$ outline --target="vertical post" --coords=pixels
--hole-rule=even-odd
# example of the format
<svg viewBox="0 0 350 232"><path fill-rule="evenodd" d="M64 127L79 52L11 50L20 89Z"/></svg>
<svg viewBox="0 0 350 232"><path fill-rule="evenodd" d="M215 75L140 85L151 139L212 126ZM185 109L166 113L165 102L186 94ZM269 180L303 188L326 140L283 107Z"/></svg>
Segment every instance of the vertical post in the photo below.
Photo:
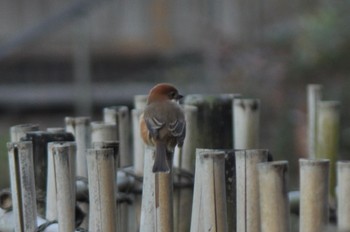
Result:
<svg viewBox="0 0 350 232"><path fill-rule="evenodd" d="M202 147L213 149L233 149L233 142L232 107L232 100L237 96L233 94L205 95L194 94L192 95L187 95L184 100L185 105L190 105L198 107L198 112L197 116L198 124L202 126L197 128L199 135L212 135L210 136L199 136L197 146Z"/></svg>
<svg viewBox="0 0 350 232"><path fill-rule="evenodd" d="M233 114L234 141L233 141L235 149L255 149L259 148L259 140L260 104L260 99L249 99L235 98L233 101Z"/></svg>
<svg viewBox="0 0 350 232"><path fill-rule="evenodd" d="M76 144L73 142L66 142L64 143L54 143L51 147L54 161L55 181L56 185L55 188L57 191L57 205L58 223L59 231L75 231L75 182L76 172L75 174Z"/></svg>
<svg viewBox="0 0 350 232"><path fill-rule="evenodd" d="M87 175L87 170L86 151L91 145L91 128L90 123L91 119L88 117L66 117L65 119L65 123L66 131L73 134L75 138L77 148L76 157L76 172L77 176L79 176L87 178L88 174Z"/></svg>
<svg viewBox="0 0 350 232"><path fill-rule="evenodd" d="M32 142L28 141L20 142L8 143L8 149L10 172L11 189L12 195L14 216L15 228L15 232L22 232L33 231L36 229L37 223L36 219L37 215L36 197L35 188L34 176L33 153L33 147Z"/></svg>
<svg viewBox="0 0 350 232"><path fill-rule="evenodd" d="M177 149L182 152L174 152L174 166L179 168L184 171L192 174L194 172L195 150L197 146L196 144L197 138L197 107L188 105L185 105L184 108L186 123L186 137L182 149ZM193 193L193 189L188 187L180 187L174 189L174 231L178 232L190 230L191 218L192 203ZM175 182L176 182L183 186L191 184L192 180L184 177L180 174L175 176Z"/></svg>
<svg viewBox="0 0 350 232"><path fill-rule="evenodd" d="M329 184L330 202L333 207L335 204L335 198L336 176L336 172L335 167L338 154L339 142L339 122L340 114L339 109L340 105L338 101L321 101L318 105L318 116L317 135L316 157L320 159L330 159L330 175Z"/></svg>
<svg viewBox="0 0 350 232"><path fill-rule="evenodd" d="M237 231L242 231L259 232L260 230L259 188L258 184L258 175L257 164L261 162L267 162L268 158L268 150L240 150L236 152L236 166L237 206Z"/></svg>
<svg viewBox="0 0 350 232"><path fill-rule="evenodd" d="M57 194L56 183L55 170L53 153L53 149L56 142L52 142L48 143L48 154L47 152L48 159L47 182L47 186L46 205L45 218L52 221L58 219L57 204Z"/></svg>
<svg viewBox="0 0 350 232"><path fill-rule="evenodd" d="M113 141L117 141L117 126L114 124L107 123L101 122L92 122L91 125L91 139L92 143L94 142Z"/></svg>
<svg viewBox="0 0 350 232"><path fill-rule="evenodd" d="M155 149L148 146L145 147L144 162L143 186L141 208L140 231L145 232L152 232L156 231L156 225L155 196L155 175L152 171L154 160L154 155Z"/></svg>
<svg viewBox="0 0 350 232"><path fill-rule="evenodd" d="M349 199L350 193L350 162L348 161L338 161L337 164L337 222L339 230L340 231L350 231L350 203Z"/></svg>
<svg viewBox="0 0 350 232"><path fill-rule="evenodd" d="M288 161L276 161L274 162L258 163L259 190L260 204L260 210L261 232L289 232L290 230L289 214L288 191L287 175L288 167Z"/></svg>
<svg viewBox="0 0 350 232"><path fill-rule="evenodd" d="M143 112L143 110L139 109L133 109L132 111L132 115L133 135L133 147L134 153L133 151L134 168L135 175L142 176L144 172L144 159L145 150L143 141L141 137L140 128L140 116Z"/></svg>
<svg viewBox="0 0 350 232"><path fill-rule="evenodd" d="M89 186L90 212L89 227L89 231L104 232L116 232L116 200L115 185L114 154L113 149L89 149L87 158L88 168Z"/></svg>
<svg viewBox="0 0 350 232"><path fill-rule="evenodd" d="M173 185L172 170L168 173L155 173L155 199L156 221L156 231L167 232L173 232L174 225L173 224Z"/></svg>
<svg viewBox="0 0 350 232"><path fill-rule="evenodd" d="M328 201L329 169L329 160L313 160L299 159L300 167L300 232L317 232L324 231L328 223Z"/></svg>
<svg viewBox="0 0 350 232"><path fill-rule="evenodd" d="M235 232L237 232L236 227L236 197L236 169L235 154L235 150L225 150L225 178L226 194L227 216L228 220L227 221L228 231Z"/></svg>
<svg viewBox="0 0 350 232"><path fill-rule="evenodd" d="M39 125L37 124L33 124L27 123L29 124L23 124L17 125L10 127L10 138L11 142L20 142L18 141L22 140L20 139L25 137L27 132L34 131L38 131L39 129Z"/></svg>
<svg viewBox="0 0 350 232"><path fill-rule="evenodd" d="M192 213L191 232L208 231L218 231L223 232L227 231L226 199L225 180L225 152L221 151L204 149L196 149L196 170L194 192L194 196Z"/></svg>
<svg viewBox="0 0 350 232"><path fill-rule="evenodd" d="M311 158L315 158L316 156L317 133L317 106L319 101L321 101L322 90L322 86L317 84L309 84L307 87L307 100L308 122L308 157Z"/></svg>
<svg viewBox="0 0 350 232"><path fill-rule="evenodd" d="M104 121L105 123L109 123L117 125L118 130L117 133L117 138L119 142L119 153L120 165L121 167L128 166L132 164L132 157L130 153L129 139L130 133L129 110L127 106L116 106L112 107L108 107L103 109Z"/></svg>

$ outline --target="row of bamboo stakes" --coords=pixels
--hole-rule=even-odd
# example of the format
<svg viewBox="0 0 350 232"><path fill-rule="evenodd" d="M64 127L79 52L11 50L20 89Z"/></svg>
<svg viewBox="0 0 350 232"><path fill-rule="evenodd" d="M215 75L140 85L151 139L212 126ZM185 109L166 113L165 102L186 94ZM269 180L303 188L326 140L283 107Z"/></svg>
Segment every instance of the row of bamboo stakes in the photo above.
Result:
<svg viewBox="0 0 350 232"><path fill-rule="evenodd" d="M172 160L174 168L168 173L152 173L154 148L144 146L139 135L138 121L145 105L145 96L135 96L135 108L131 112L132 134L129 125L129 109L123 106L105 108L103 114L103 122L91 122L90 117L66 117L64 128L50 128L44 132L39 130L39 126L32 124L18 125L10 128L11 141L8 145L12 197L8 209L12 208L14 224L8 231L24 232L33 231L43 222L57 220L59 224L53 224L50 231L62 231L67 232L76 230L77 207L87 215L80 227L93 231L140 231L144 232L201 231L270 231L290 231L290 203L288 197L288 161L273 161L269 150L259 149L260 103L259 99L246 99L234 94L216 95L190 95L186 97L184 107L187 123L187 135L182 149L176 149ZM350 204L347 198L350 193L350 162L336 160L339 125L339 102L321 101L321 86L312 84L308 88L308 110L309 122L308 136L310 157L300 160L300 223L299 227L301 232L325 231L328 226L329 215L329 206L337 208L338 231L350 231ZM133 142L132 153L129 145L130 134ZM0 231L4 231L0 218ZM143 184L137 178L143 176ZM84 180L76 180L77 175ZM142 199L139 193L142 189Z"/></svg>

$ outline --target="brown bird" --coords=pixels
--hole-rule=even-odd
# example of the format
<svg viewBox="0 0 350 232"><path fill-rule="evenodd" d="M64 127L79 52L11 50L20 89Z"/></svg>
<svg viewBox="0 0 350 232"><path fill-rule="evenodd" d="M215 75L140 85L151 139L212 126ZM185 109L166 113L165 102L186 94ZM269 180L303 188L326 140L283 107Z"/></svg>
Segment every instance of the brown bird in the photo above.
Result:
<svg viewBox="0 0 350 232"><path fill-rule="evenodd" d="M149 93L146 107L143 114L140 119L141 136L142 136L144 142L148 145L155 146L155 159L153 168L153 172L168 172L170 171L167 158L170 158L176 145L180 147L182 146L185 138L186 130L186 124L183 110L177 102L178 100L182 98L177 89L171 84L161 83L152 88Z"/></svg>

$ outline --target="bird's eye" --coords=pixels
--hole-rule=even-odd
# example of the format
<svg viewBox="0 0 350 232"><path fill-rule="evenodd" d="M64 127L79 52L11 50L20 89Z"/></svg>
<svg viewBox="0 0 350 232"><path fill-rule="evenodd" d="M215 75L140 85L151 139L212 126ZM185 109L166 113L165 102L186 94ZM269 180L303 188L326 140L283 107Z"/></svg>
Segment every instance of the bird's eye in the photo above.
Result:
<svg viewBox="0 0 350 232"><path fill-rule="evenodd" d="M170 92L169 95L170 99L172 99L176 98L176 92L174 91Z"/></svg>

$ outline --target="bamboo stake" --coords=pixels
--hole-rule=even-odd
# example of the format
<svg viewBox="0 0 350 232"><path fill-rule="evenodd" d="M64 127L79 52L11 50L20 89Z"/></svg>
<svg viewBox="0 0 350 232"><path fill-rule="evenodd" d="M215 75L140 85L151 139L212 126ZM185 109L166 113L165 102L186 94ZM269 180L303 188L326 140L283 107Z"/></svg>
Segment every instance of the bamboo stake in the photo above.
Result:
<svg viewBox="0 0 350 232"><path fill-rule="evenodd" d="M89 227L89 231L102 232L116 232L116 201L115 184L114 155L113 149L89 149L87 159L88 166L89 186L90 212Z"/></svg>
<svg viewBox="0 0 350 232"><path fill-rule="evenodd" d="M330 202L333 207L335 204L335 198L336 176L336 172L335 167L338 154L339 142L339 121L340 115L339 108L340 104L336 101L321 101L318 105L318 122L317 129L318 131L316 151L316 157L319 159L330 159L330 180L329 184Z"/></svg>
<svg viewBox="0 0 350 232"><path fill-rule="evenodd" d="M139 109L133 109L132 111L132 115L133 135L133 148L134 152L133 153L134 169L134 173L139 176L142 176L144 172L144 157L145 151L144 144L141 137L140 130L140 116L143 112L143 110Z"/></svg>
<svg viewBox="0 0 350 232"><path fill-rule="evenodd" d="M208 231L218 231L222 232L227 231L226 199L225 180L225 152L221 151L204 149L196 149L196 170L194 192L193 206L192 213L191 232Z"/></svg>
<svg viewBox="0 0 350 232"><path fill-rule="evenodd" d="M129 110L127 106L113 106L115 107L110 107L104 108L103 114L104 116L104 122L107 123L116 124L118 129L117 138L119 142L119 151L120 165L121 167L128 166L132 164L132 157L130 153L129 142L130 133Z"/></svg>
<svg viewBox="0 0 350 232"><path fill-rule="evenodd" d="M63 232L74 231L75 227L75 178L76 174L75 172L76 148L76 144L73 142L67 142L65 143L54 143L51 147L54 160L54 167L56 180L55 181L56 185L57 197L57 208L59 232Z"/></svg>
<svg viewBox="0 0 350 232"><path fill-rule="evenodd" d="M236 170L237 192L237 231L259 232L260 228L259 190L258 181L258 177L257 164L261 162L267 162L268 158L268 150L241 150L236 152Z"/></svg>
<svg viewBox="0 0 350 232"><path fill-rule="evenodd" d="M337 222L339 230L344 232L346 231L350 231L350 203L349 199L350 193L350 162L348 161L338 161L337 164Z"/></svg>
<svg viewBox="0 0 350 232"><path fill-rule="evenodd" d="M146 107L147 103L148 95L135 95L134 98L134 108L137 109L143 110Z"/></svg>
<svg viewBox="0 0 350 232"><path fill-rule="evenodd" d="M259 148L259 132L260 110L260 99L249 99L235 98L233 101L233 125L234 131L234 149L255 149Z"/></svg>
<svg viewBox="0 0 350 232"><path fill-rule="evenodd" d="M176 167L191 174L194 172L195 150L197 146L196 144L197 138L197 107L188 105L185 105L184 108L186 123L186 137L182 149L175 149L174 156L174 167ZM193 189L189 187L184 188L180 187L174 189L174 230L179 232L184 231L190 231L191 217L192 203L193 193ZM191 184L192 180L189 178L184 178L181 173L175 180L178 183L183 186Z"/></svg>
<svg viewBox="0 0 350 232"><path fill-rule="evenodd" d="M163 232L172 232L174 227L173 222L173 185L172 170L168 173L155 173L155 199L156 221L156 231Z"/></svg>
<svg viewBox="0 0 350 232"><path fill-rule="evenodd" d="M117 141L117 126L114 124L107 123L95 121L91 123L91 139L92 143L96 142L111 141Z"/></svg>
<svg viewBox="0 0 350 232"><path fill-rule="evenodd" d="M228 220L227 221L228 231L234 232L238 231L236 229L236 202L237 198L236 193L236 173L235 154L235 150L225 150L225 178L226 194L227 216Z"/></svg>
<svg viewBox="0 0 350 232"><path fill-rule="evenodd" d="M32 142L25 141L23 142L8 143L8 149L10 172L11 190L12 194L14 217L15 228L15 232L21 232L34 231L37 225L36 220L37 212L35 187L34 176L33 153L33 147Z"/></svg>
<svg viewBox="0 0 350 232"><path fill-rule="evenodd" d="M65 123L66 131L71 133L74 135L76 143L77 148L76 155L76 175L78 176L87 178L88 174L87 167L86 154L86 150L91 147L91 130L90 121L91 121L89 117L66 117L65 119Z"/></svg>
<svg viewBox="0 0 350 232"><path fill-rule="evenodd" d="M52 221L58 219L57 206L57 197L56 192L57 194L56 183L54 161L53 152L53 148L56 143L57 142L51 142L49 143L48 144L48 162L47 183L47 188L46 203L47 201L46 207L45 218Z"/></svg>
<svg viewBox="0 0 350 232"><path fill-rule="evenodd" d="M260 208L261 232L289 232L290 230L289 214L288 191L287 175L288 167L288 161L276 161L274 162L259 163L258 166L259 188Z"/></svg>
<svg viewBox="0 0 350 232"><path fill-rule="evenodd" d="M197 118L199 127L197 129L197 133L200 135L212 135L210 136L199 136L198 139L197 146L206 148L215 149L233 149L233 140L232 109L232 100L238 95L232 94L208 95L192 94L194 95L187 95L184 100L185 105L189 105L196 106L198 110Z"/></svg>
<svg viewBox="0 0 350 232"><path fill-rule="evenodd" d="M156 222L155 199L155 175L152 171L154 160L154 155L155 149L147 146L145 148L144 161L143 188L142 193L141 212L140 227L140 231L145 232L152 232L156 231L156 225L155 220Z"/></svg>
<svg viewBox="0 0 350 232"><path fill-rule="evenodd" d="M322 160L313 160L299 159L300 167L300 232L317 232L324 231L328 223L328 209L329 167L330 163L329 160L324 159Z"/></svg>
<svg viewBox="0 0 350 232"><path fill-rule="evenodd" d="M25 137L27 132L34 131L38 131L39 129L39 125L37 124L33 124L27 123L29 124L23 124L17 125L10 127L10 138L11 142L18 142L22 140L20 139Z"/></svg>
<svg viewBox="0 0 350 232"><path fill-rule="evenodd" d="M322 87L321 85L313 84L309 84L307 87L307 97L308 119L308 157L311 158L315 158L316 156L317 132L317 107L318 103L321 99L322 91Z"/></svg>

